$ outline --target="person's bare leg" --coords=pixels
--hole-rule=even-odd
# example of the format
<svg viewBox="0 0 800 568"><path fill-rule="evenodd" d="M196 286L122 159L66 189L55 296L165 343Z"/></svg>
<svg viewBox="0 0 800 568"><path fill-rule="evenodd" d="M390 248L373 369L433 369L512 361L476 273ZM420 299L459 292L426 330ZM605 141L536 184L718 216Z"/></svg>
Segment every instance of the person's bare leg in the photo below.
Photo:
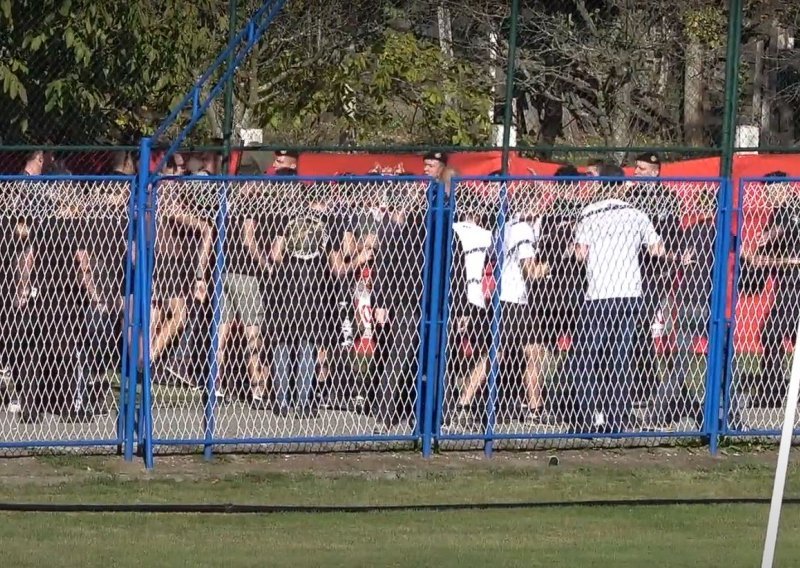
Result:
<svg viewBox="0 0 800 568"><path fill-rule="evenodd" d="M468 406L472 404L477 393L486 381L486 372L487 356L481 356L473 368L468 378L466 386L461 393L458 403L459 406Z"/></svg>
<svg viewBox="0 0 800 568"><path fill-rule="evenodd" d="M231 323L221 323L218 328L218 347L216 356L217 362L217 374L214 378L214 387L216 392L221 392L225 386L222 381L223 369L227 359L227 352L231 327Z"/></svg>
<svg viewBox="0 0 800 568"><path fill-rule="evenodd" d="M169 302L168 308L171 314L165 321L162 316L162 325L156 327L151 349L151 361L158 361L162 354L178 334L185 324L187 316L187 306L185 298L172 298Z"/></svg>
<svg viewBox="0 0 800 568"><path fill-rule="evenodd" d="M268 367L262 363L261 354L263 343L260 330L258 326L250 326L245 328L245 332L247 344L247 353L248 357L247 366L251 393L254 400L263 400L266 394L266 390L269 377Z"/></svg>
<svg viewBox="0 0 800 568"><path fill-rule="evenodd" d="M151 311L150 334L152 338L156 337L164 323L165 311L154 304L151 307ZM140 369L143 367L144 353L143 345L144 335L143 331L141 331L139 339L138 354L138 365ZM150 358L151 362L154 358L152 347L155 343L153 339L151 345Z"/></svg>
<svg viewBox="0 0 800 568"><path fill-rule="evenodd" d="M539 410L542 405L541 386L541 379L548 351L543 345L535 344L529 344L523 348L526 366L524 377L524 381L528 408L533 411Z"/></svg>

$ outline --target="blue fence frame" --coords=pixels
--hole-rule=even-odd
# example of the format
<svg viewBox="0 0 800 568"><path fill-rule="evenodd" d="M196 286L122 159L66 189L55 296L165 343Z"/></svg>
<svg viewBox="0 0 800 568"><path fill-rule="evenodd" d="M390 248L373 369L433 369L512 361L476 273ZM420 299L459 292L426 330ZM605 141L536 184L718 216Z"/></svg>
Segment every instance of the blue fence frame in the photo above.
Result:
<svg viewBox="0 0 800 568"><path fill-rule="evenodd" d="M139 223L140 247L148 253L142 256L136 271L143 275L137 302L145 353L141 390L143 397L140 414L142 449L146 465L151 468L154 461L154 449L159 446L203 446L205 458L212 458L214 446L237 445L353 443L370 442L407 442L422 443L425 454L430 455L432 447L430 422L432 415L429 404L423 404L423 400L435 394L428 376L435 373L436 347L438 340L437 310L440 304L439 291L434 287L432 278L440 278L437 267L441 267L438 231L443 227L444 203L444 187L425 177L403 177L403 182L428 182L427 199L425 255L426 261L423 266L423 291L420 308L418 367L416 386L417 395L413 431L407 435L303 436L281 437L231 438L215 436L214 378L217 374L217 343L213 344L209 352L209 369L205 389L210 402L204 405L204 436L200 438L162 438L152 435L152 405L150 360L149 353L150 317L156 224L155 220L158 214L158 182L170 177L151 174L148 183L139 186L145 194L138 197L139 206L147 210L148 228L144 229ZM212 317L210 333L215 343L218 338L217 330L221 319L220 303L223 276L225 270L224 243L227 220L226 210L229 187L233 184L250 181L271 182L286 182L286 177L264 176L181 176L181 181L219 184L219 207L216 218L215 263L212 272ZM298 176L291 179L297 182L337 182L341 183L386 182L385 176L366 175L362 176ZM141 167L146 168L145 152L142 152Z"/></svg>
<svg viewBox="0 0 800 568"><path fill-rule="evenodd" d="M779 182L795 185L800 185L800 177L773 178L759 177L748 177L739 179L735 200L732 194L730 198L730 205L732 216L728 223L736 222L735 231L728 231L732 236L732 242L730 250L733 257L733 267L732 288L729 292L731 300L730 305L731 314L728 320L728 331L724 348L720 350L720 357L724 357L722 373L723 378L722 391L724 395L720 404L721 421L720 435L737 437L744 436L765 436L772 437L781 435L781 426L770 429L746 429L733 427L730 423L735 374L734 361L735 349L734 336L736 329L737 309L740 297L738 286L741 270L745 202L747 198L746 189L750 184L762 184ZM795 427L794 435L800 435L800 427Z"/></svg>
<svg viewBox="0 0 800 568"><path fill-rule="evenodd" d="M160 445L200 445L209 459L214 446L230 444L297 444L419 442L423 455L430 456L439 442L463 440L483 441L485 453L491 455L496 440L514 440L612 438L704 438L713 453L724 436L777 436L780 430L734 430L729 423L736 318L745 186L768 181L762 178L742 179L736 188L732 180L716 178L663 178L665 182L712 183L718 186L712 294L708 334L708 361L705 380L704 423L696 432L654 432L640 431L617 434L521 433L497 432L494 428L494 408L497 395L499 335L502 308L499 300L502 260L495 265L496 288L492 300L496 308L492 319L493 338L490 355L488 424L480 434L450 434L442 431L445 371L448 345L450 270L452 261L453 221L460 184L479 182L496 182L500 206L497 226L502 231L508 209L508 184L521 181L564 182L564 178L530 177L472 177L453 180L452 191L426 178L401 178L405 181L428 181L425 259L423 270L424 290L421 306L420 334L414 428L410 435L296 436L281 438L224 438L215 436L215 417L209 404L203 418L203 437L190 439L160 439L153 436L153 408L150 366L150 327L155 230L158 207L156 187L161 176L151 173L150 139L144 140L139 157L140 175L136 177L104 176L57 176L32 178L28 176L0 176L0 182L130 182L132 189L129 204L128 257L125 269L125 301L119 413L115 435L102 439L0 441L0 448L119 446L126 460L139 453L149 468L154 466L154 449ZM219 293L224 267L225 205L230 182L282 180L265 176L205 176L185 179L219 184L220 202L216 223L219 236L216 242L218 260L213 271L213 284ZM323 182L356 182L387 181L381 176L350 177L299 177L298 181ZM212 397L216 346L210 351L210 369L205 386ZM212 326L220 324L220 305L214 305ZM785 181L800 184L799 177Z"/></svg>
<svg viewBox="0 0 800 568"><path fill-rule="evenodd" d="M105 438L85 439L40 439L13 441L0 439L0 449L25 448L108 447L116 446L124 454L126 459L132 459L132 451L134 439L130 429L133 422L132 416L136 403L136 391L135 368L131 369L129 362L136 359L137 355L135 348L131 350L131 343L127 340L128 334L137 335L136 319L133 312L135 303L130 300L133 290L134 265L133 250L137 188L135 177L118 175L110 176L88 175L43 175L39 176L19 175L0 175L0 183L34 184L49 183L109 183L130 184L131 188L128 205L127 255L123 288L125 296L123 300L123 342L119 368L120 378L120 394L118 402L118 413L114 435Z"/></svg>
<svg viewBox="0 0 800 568"><path fill-rule="evenodd" d="M725 231L723 227L731 227L731 216L733 212L733 194L730 180L719 178L664 177L660 178L637 178L637 182L692 183L716 184L719 188L717 198L716 233L712 282L712 293L708 335L708 361L705 380L706 390L703 427L696 431L677 432L673 431L640 431L608 434L602 433L581 434L575 433L498 433L494 431L497 396L497 379L499 374L500 322L502 318L502 304L500 300L503 253L501 249L494 267L495 290L492 296L493 315L492 322L492 340L489 353L490 369L487 382L488 399L487 406L487 423L484 433L453 434L442 431L442 416L444 409L445 374L444 367L447 345L446 332L442 332L440 349L443 354L437 378L438 388L435 429L431 434L436 441L483 441L486 456L492 455L494 440L596 439L601 438L621 439L628 438L702 438L708 441L711 452L716 454L722 425L718 419L719 394L722 389L722 366L727 347L726 338L730 322L726 318L726 304L728 280L728 255L723 252L730 249L730 230ZM497 228L499 234L503 234L508 208L508 184L516 182L558 183L573 182L586 182L588 178L574 178L543 176L473 176L454 179L452 184L483 182L496 184L499 189L499 212ZM448 296L444 296L442 328L447 326ZM443 246L449 251L452 247L452 226L450 226ZM623 183L631 179L595 178L596 182ZM451 197L449 211L455 211L455 192ZM449 276L444 284L444 290L450 290ZM444 272L449 275L449 257Z"/></svg>

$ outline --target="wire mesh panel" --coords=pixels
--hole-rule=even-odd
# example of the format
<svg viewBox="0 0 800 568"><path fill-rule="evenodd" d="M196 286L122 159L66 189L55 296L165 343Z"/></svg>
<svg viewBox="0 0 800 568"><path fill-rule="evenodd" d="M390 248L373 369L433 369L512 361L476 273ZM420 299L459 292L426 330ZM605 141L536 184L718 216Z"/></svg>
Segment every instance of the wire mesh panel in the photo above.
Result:
<svg viewBox="0 0 800 568"><path fill-rule="evenodd" d="M124 286L129 224L130 179L42 178L27 176L0 180L0 220L2 224L2 287L0 294L2 301L2 374L0 380L0 447L118 445L121 441L121 424L118 428Z"/></svg>
<svg viewBox="0 0 800 568"><path fill-rule="evenodd" d="M428 182L400 178L324 181L307 181L285 178L163 180L159 182L152 284L151 353L153 376L153 440L158 445L226 443L230 444L357 441L365 439L410 439L417 434L421 313L428 204Z"/></svg>
<svg viewBox="0 0 800 568"><path fill-rule="evenodd" d="M790 364L800 311L800 182L776 171L777 176L756 180L745 180L741 183L739 200L743 213L739 227L741 243L737 268L733 353L726 396L726 425L728 433L780 433L783 419L790 372Z"/></svg>
<svg viewBox="0 0 800 568"><path fill-rule="evenodd" d="M706 376L706 345L715 255L718 182L713 181L554 179L548 180L460 181L455 196L452 230L449 296L443 399L437 429L441 440L558 437L580 434L643 436L697 434L703 426Z"/></svg>

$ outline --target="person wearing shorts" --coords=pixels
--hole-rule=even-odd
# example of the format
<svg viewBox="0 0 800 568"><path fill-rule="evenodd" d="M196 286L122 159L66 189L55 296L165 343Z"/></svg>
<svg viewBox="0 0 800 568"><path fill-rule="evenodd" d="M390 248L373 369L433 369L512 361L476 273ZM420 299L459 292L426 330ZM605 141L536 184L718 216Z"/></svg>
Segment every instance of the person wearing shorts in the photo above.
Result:
<svg viewBox="0 0 800 568"><path fill-rule="evenodd" d="M217 352L219 373L216 384L216 398L221 402L225 399L226 391L233 384L223 379L229 350L231 326L235 321L244 327L246 342L247 369L250 388L250 406L255 410L263 410L267 408L265 398L269 374L268 367L264 364L262 355L263 341L261 329L264 321L264 311L259 273L266 271L269 265L268 254L258 247L255 234L256 224L253 217L235 212L230 218L226 243L226 267L229 267L223 278L223 289L221 299L222 324L219 329L219 348Z"/></svg>
<svg viewBox="0 0 800 568"><path fill-rule="evenodd" d="M156 382L161 382L158 376L162 359L166 352L177 340L188 319L188 304L191 297L200 302L205 301L207 293L206 279L212 247L213 233L210 223L190 207L180 181L162 181L160 185L158 228L155 245L156 255L153 278L153 297L152 322L153 336L150 359L156 364ZM188 382L185 377L180 382Z"/></svg>
<svg viewBox="0 0 800 568"><path fill-rule="evenodd" d="M509 368L514 350L521 350L524 364L523 380L526 395L521 418L527 422L540 422L542 406L540 376L546 350L545 346L551 339L539 335L549 333L539 327L534 317L535 313L529 302L529 283L545 276L547 272L547 265L538 259L539 224L532 225L513 216L506 223L501 246L497 241L494 245L498 250L502 245L503 253L500 293L501 311L500 347L505 368ZM473 398L485 381L485 366L478 363L458 404L462 410L472 403ZM474 321L478 325L491 325L490 309L484 318L477 316ZM487 334L490 343L492 334ZM501 240L496 234L495 241Z"/></svg>

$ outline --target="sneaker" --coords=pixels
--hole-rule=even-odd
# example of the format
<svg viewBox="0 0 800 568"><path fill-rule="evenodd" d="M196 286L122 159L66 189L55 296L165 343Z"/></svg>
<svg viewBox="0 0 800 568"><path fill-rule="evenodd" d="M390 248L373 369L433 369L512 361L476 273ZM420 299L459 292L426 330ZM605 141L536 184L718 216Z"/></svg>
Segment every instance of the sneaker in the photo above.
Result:
<svg viewBox="0 0 800 568"><path fill-rule="evenodd" d="M7 412L14 414L21 412L22 408L18 400L14 398L12 398L9 403L7 407Z"/></svg>
<svg viewBox="0 0 800 568"><path fill-rule="evenodd" d="M215 405L218 407L225 406L228 402L225 391L220 391L215 393ZM209 401L208 393L204 391L202 395L202 402L203 406L207 405Z"/></svg>
<svg viewBox="0 0 800 568"><path fill-rule="evenodd" d="M537 408L532 408L528 407L524 412L522 422L529 425L541 425L543 422L543 412L541 407Z"/></svg>
<svg viewBox="0 0 800 568"><path fill-rule="evenodd" d="M347 405L348 411L354 413L358 414L362 414L366 412L367 408L367 401L365 397L358 395L350 400Z"/></svg>

